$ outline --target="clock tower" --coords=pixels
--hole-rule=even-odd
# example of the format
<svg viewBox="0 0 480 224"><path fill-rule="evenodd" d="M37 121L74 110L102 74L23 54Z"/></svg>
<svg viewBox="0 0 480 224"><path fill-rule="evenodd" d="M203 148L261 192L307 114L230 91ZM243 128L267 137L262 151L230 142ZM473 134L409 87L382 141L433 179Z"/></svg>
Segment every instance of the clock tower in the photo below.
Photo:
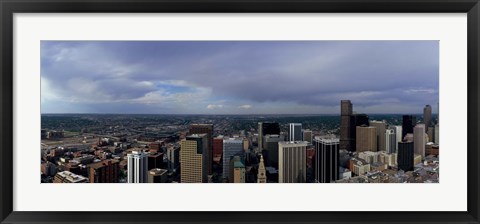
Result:
<svg viewBox="0 0 480 224"><path fill-rule="evenodd" d="M259 166L257 178L257 182L260 183L267 183L266 171L264 163L263 155L261 155Z"/></svg>

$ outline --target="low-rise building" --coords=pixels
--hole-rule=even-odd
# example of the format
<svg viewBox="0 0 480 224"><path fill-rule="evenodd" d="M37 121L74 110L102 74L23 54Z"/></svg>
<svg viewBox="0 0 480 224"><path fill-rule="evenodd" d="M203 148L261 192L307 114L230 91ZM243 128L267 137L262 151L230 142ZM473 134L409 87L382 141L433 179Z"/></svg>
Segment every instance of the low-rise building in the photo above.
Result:
<svg viewBox="0 0 480 224"><path fill-rule="evenodd" d="M54 178L53 183L87 183L89 179L83 176L72 173L68 171L63 171L57 173Z"/></svg>

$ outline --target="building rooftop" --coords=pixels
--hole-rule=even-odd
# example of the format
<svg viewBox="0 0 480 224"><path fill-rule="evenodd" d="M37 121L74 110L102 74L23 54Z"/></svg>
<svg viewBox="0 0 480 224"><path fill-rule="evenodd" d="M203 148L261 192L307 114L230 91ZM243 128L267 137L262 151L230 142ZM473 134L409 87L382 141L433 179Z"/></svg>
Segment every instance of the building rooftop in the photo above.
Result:
<svg viewBox="0 0 480 224"><path fill-rule="evenodd" d="M166 173L168 170L164 169L156 168L152 169L149 171L150 174L158 176L158 175L162 175Z"/></svg>
<svg viewBox="0 0 480 224"><path fill-rule="evenodd" d="M245 165L240 161L235 161L234 164L234 168L245 168Z"/></svg>
<svg viewBox="0 0 480 224"><path fill-rule="evenodd" d="M287 146L296 146L294 145L301 146L307 146L308 144L308 142L306 141L282 141L277 143L280 145Z"/></svg>
<svg viewBox="0 0 480 224"><path fill-rule="evenodd" d="M84 182L87 181L87 178L83 176L75 174L69 171L61 171L63 172L59 172L55 175L57 175L66 180L68 180L68 182L76 183L80 182Z"/></svg>
<svg viewBox="0 0 480 224"><path fill-rule="evenodd" d="M202 138L208 134L202 133L204 134L192 134L187 136L186 138L187 140L191 139Z"/></svg>
<svg viewBox="0 0 480 224"><path fill-rule="evenodd" d="M115 164L120 162L117 160L105 160L103 161L91 164L88 166L94 169L97 169L102 167L107 166L110 164Z"/></svg>
<svg viewBox="0 0 480 224"><path fill-rule="evenodd" d="M339 138L337 138L329 136L319 136L315 137L314 141L316 142L327 143L338 143L340 142Z"/></svg>

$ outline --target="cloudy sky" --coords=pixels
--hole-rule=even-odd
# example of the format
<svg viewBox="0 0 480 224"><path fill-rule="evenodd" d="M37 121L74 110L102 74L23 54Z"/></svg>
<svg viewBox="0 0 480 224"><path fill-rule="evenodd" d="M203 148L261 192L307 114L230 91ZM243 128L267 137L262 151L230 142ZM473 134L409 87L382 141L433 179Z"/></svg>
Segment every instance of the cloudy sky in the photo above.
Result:
<svg viewBox="0 0 480 224"><path fill-rule="evenodd" d="M351 99L355 111L367 113L422 113L424 104L431 104L436 109L439 93L439 41L41 41L41 99L42 113L137 113L160 114L339 114L340 99Z"/></svg>

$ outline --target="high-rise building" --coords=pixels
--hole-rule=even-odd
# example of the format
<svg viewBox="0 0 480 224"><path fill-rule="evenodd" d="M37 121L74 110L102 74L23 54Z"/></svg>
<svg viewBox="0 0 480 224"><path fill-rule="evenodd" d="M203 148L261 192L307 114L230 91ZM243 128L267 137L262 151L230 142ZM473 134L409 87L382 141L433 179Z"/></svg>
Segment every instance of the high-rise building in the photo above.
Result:
<svg viewBox="0 0 480 224"><path fill-rule="evenodd" d="M278 170L278 142L285 141L284 136L282 135L265 135L264 140L264 149L262 153L264 156L265 163L267 166L271 166L277 168Z"/></svg>
<svg viewBox="0 0 480 224"><path fill-rule="evenodd" d="M105 160L103 161L87 165L89 166L89 182L92 183L118 183L119 175L119 161L117 160Z"/></svg>
<svg viewBox="0 0 480 224"><path fill-rule="evenodd" d="M243 149L246 154L249 150L249 146L250 146L248 138L244 137L243 140Z"/></svg>
<svg viewBox="0 0 480 224"><path fill-rule="evenodd" d="M289 134L288 141L302 141L302 131L301 133L302 128L302 124L300 123L289 123Z"/></svg>
<svg viewBox="0 0 480 224"><path fill-rule="evenodd" d="M351 147L351 151L355 151L356 149L356 127L359 126L369 126L369 119L368 115L364 114L353 114L352 116L351 114L350 123L351 121L350 130L351 142L350 144L352 148Z"/></svg>
<svg viewBox="0 0 480 224"><path fill-rule="evenodd" d="M228 139L224 139L223 142L223 164L222 162L223 168L223 178L226 178L230 180L230 160L231 160L233 156L243 154L243 139L234 138L230 138Z"/></svg>
<svg viewBox="0 0 480 224"><path fill-rule="evenodd" d="M207 159L207 172L208 174L212 174L213 154L213 124L191 124L189 128L189 133L190 135L195 134L207 134L207 149L206 153Z"/></svg>
<svg viewBox="0 0 480 224"><path fill-rule="evenodd" d="M425 147L426 143L425 138L425 124L417 124L414 128L414 150L415 154L421 155L423 159L424 157L425 159Z"/></svg>
<svg viewBox="0 0 480 224"><path fill-rule="evenodd" d="M426 105L424 108L423 113L423 120L426 127L429 127L431 125L432 117L432 107L430 105Z"/></svg>
<svg viewBox="0 0 480 224"><path fill-rule="evenodd" d="M263 149L263 137L266 135L276 134L279 135L280 133L280 128L279 123L275 122L259 122L258 125L258 148L260 153Z"/></svg>
<svg viewBox="0 0 480 224"><path fill-rule="evenodd" d="M170 172L171 172L177 169L180 164L179 165L180 153L180 148L173 144L168 144L167 149L167 167Z"/></svg>
<svg viewBox="0 0 480 224"><path fill-rule="evenodd" d="M367 126L363 125L361 126L357 126L356 129L356 150L357 152L370 151L377 151L377 139L376 128L372 126Z"/></svg>
<svg viewBox="0 0 480 224"><path fill-rule="evenodd" d="M349 151L353 151L354 150L352 146L352 140L353 136L351 136L351 125L352 105L350 101L351 100L341 100L341 106L340 104L341 110L340 131L340 148L345 149Z"/></svg>
<svg viewBox="0 0 480 224"><path fill-rule="evenodd" d="M265 168L263 156L261 155L258 171L257 178L257 183L267 183L266 169Z"/></svg>
<svg viewBox="0 0 480 224"><path fill-rule="evenodd" d="M230 182L233 183L245 183L245 166L239 156L234 156L231 161L231 170L232 170L231 174L232 178L230 178Z"/></svg>
<svg viewBox="0 0 480 224"><path fill-rule="evenodd" d="M165 168L163 164L163 160L164 154L162 153L158 153L159 152L155 153L149 153L148 158L148 170L150 170L156 168Z"/></svg>
<svg viewBox="0 0 480 224"><path fill-rule="evenodd" d="M434 130L434 140L435 144L439 144L439 124L436 124Z"/></svg>
<svg viewBox="0 0 480 224"><path fill-rule="evenodd" d="M389 153L396 153L397 149L397 139L395 131L392 129L387 129L385 133L385 141L386 149L385 151Z"/></svg>
<svg viewBox="0 0 480 224"><path fill-rule="evenodd" d="M341 110L340 133L340 148L349 151L355 151L357 147L356 146L356 127L364 125L369 126L369 122L367 114L357 114L353 113L352 104L349 100L341 100Z"/></svg>
<svg viewBox="0 0 480 224"><path fill-rule="evenodd" d="M406 172L409 171L413 171L414 164L414 147L413 142L399 142L398 145L398 152L397 159L398 169Z"/></svg>
<svg viewBox="0 0 480 224"><path fill-rule="evenodd" d="M222 155L223 153L223 136L219 136L213 139L213 152L214 156Z"/></svg>
<svg viewBox="0 0 480 224"><path fill-rule="evenodd" d="M304 129L306 130L302 130L302 136L303 134L302 140L305 141L306 141L312 144L313 137L312 136L312 131L308 129Z"/></svg>
<svg viewBox="0 0 480 224"><path fill-rule="evenodd" d="M279 142L279 183L302 183L306 182L306 149L308 145L308 142L300 141L294 142L288 141L290 142Z"/></svg>
<svg viewBox="0 0 480 224"><path fill-rule="evenodd" d="M395 126L394 127L396 138L396 144L395 142L396 147L396 151L398 151L398 142L399 142L403 141L402 132L402 126L397 126L399 125Z"/></svg>
<svg viewBox="0 0 480 224"><path fill-rule="evenodd" d="M181 140L180 161L181 166L181 183L206 183L208 174L207 164L208 156L207 158L208 144L208 134L193 134L186 137L186 139Z"/></svg>
<svg viewBox="0 0 480 224"><path fill-rule="evenodd" d="M386 122L382 121L370 121L370 126L372 126L376 128L377 138L377 146L378 150L376 151L386 151L386 143L385 134L387 125Z"/></svg>
<svg viewBox="0 0 480 224"><path fill-rule="evenodd" d="M132 151L132 153L128 154L127 155L128 164L127 165L128 169L127 173L127 177L128 183L146 183L147 181L148 163L148 154L142 151Z"/></svg>
<svg viewBox="0 0 480 224"><path fill-rule="evenodd" d="M338 180L339 174L339 138L316 138L314 141L315 150L314 163L314 176L315 182L320 183L332 183Z"/></svg>
<svg viewBox="0 0 480 224"><path fill-rule="evenodd" d="M412 115L403 115L402 120L402 139L409 133L413 133L413 129L416 124L416 117Z"/></svg>
<svg viewBox="0 0 480 224"><path fill-rule="evenodd" d="M263 149L263 135L264 137L263 130L263 122L258 122L258 129L257 127L258 137L257 135L258 139L257 142L258 146L258 150L260 153Z"/></svg>
<svg viewBox="0 0 480 224"><path fill-rule="evenodd" d="M154 168L154 169L149 170L147 180L148 178L148 183L166 183L167 181L167 170L158 168Z"/></svg>
<svg viewBox="0 0 480 224"><path fill-rule="evenodd" d="M427 131L426 132L428 136L428 140L429 138L428 142L434 142L434 126L429 126L431 127L426 127Z"/></svg>

